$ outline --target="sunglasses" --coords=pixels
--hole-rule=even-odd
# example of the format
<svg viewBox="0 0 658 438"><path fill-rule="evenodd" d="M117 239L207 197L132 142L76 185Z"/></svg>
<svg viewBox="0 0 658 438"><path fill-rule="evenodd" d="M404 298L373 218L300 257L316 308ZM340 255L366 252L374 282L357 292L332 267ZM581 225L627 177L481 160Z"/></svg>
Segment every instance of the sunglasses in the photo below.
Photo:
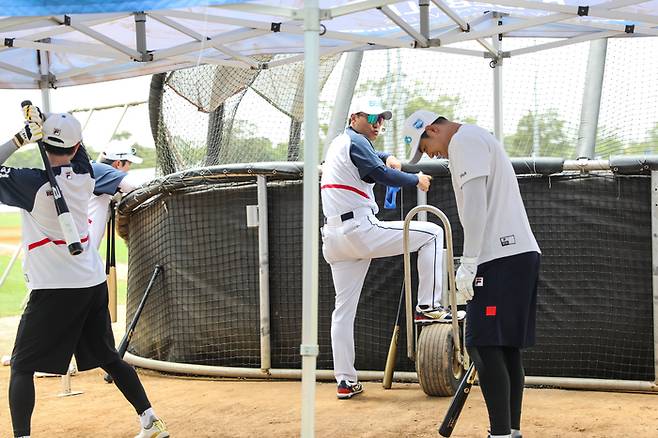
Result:
<svg viewBox="0 0 658 438"><path fill-rule="evenodd" d="M372 125L374 125L380 122L383 122L384 118L383 115L379 114L373 114L359 113L359 115L364 116L367 118L367 122Z"/></svg>

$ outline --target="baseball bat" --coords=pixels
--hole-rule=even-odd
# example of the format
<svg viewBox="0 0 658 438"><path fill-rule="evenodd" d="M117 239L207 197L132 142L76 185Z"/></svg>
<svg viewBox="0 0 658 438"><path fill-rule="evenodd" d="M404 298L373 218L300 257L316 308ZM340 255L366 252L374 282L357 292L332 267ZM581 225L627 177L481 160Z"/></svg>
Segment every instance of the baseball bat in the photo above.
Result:
<svg viewBox="0 0 658 438"><path fill-rule="evenodd" d="M106 270L108 288L109 302L109 308L112 322L116 322L117 318L116 314L117 310L117 289L116 268L115 245L115 219L114 202L111 202L109 206L110 212L110 217L108 222L107 233Z"/></svg>
<svg viewBox="0 0 658 438"><path fill-rule="evenodd" d="M124 335L119 346L118 351L120 358L123 358L131 340L135 329L149 295L151 289L154 283L156 278L162 269L163 269L161 265L156 265L142 298L137 308L126 333ZM107 383L112 383L113 379L109 374L105 374L104 379Z"/></svg>
<svg viewBox="0 0 658 438"><path fill-rule="evenodd" d="M405 288L405 284L403 279L396 317L396 319L387 356L382 384L384 389L391 389L393 377L397 356L397 347L399 338L400 328L399 322ZM400 212L401 220L404 220L404 206L403 195L404 191L400 189ZM398 192L393 192L393 205L395 202L395 194ZM388 195L388 187L387 189L387 197Z"/></svg>
<svg viewBox="0 0 658 438"><path fill-rule="evenodd" d="M60 226L62 231L70 254L75 256L81 254L83 250L77 228L61 191L58 185L44 147L43 143L40 139L37 143L44 166L51 188ZM31 101L27 100L21 103L21 107L32 105Z"/></svg>
<svg viewBox="0 0 658 438"><path fill-rule="evenodd" d="M399 338L400 328L399 320L404 294L404 281L403 283L397 311L395 324L387 356L382 385L384 389L391 389L393 377L397 356L397 347Z"/></svg>
<svg viewBox="0 0 658 438"><path fill-rule="evenodd" d="M476 371L473 362L470 366L462 379L456 392L452 399L446 414L439 428L439 434L444 437L450 437L455 427L466 400L470 392L476 376Z"/></svg>

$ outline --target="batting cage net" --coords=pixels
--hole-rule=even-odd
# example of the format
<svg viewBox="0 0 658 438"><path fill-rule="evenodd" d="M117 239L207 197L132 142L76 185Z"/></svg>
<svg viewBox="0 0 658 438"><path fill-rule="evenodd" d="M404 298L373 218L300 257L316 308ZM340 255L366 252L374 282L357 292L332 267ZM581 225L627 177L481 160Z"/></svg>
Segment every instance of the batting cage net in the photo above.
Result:
<svg viewBox="0 0 658 438"><path fill-rule="evenodd" d="M295 161L303 159L303 65L300 61L286 64L288 57L260 58L269 68L260 70L217 66L205 66L154 76L149 104L152 130L158 152L159 173L163 175L191 168L221 164L273 161ZM430 109L450 119L474 123L494 131L493 75L489 59L423 50L394 49L365 52L353 96L377 95L394 114L375 146L402 158L408 156L401 138L401 128L406 117L419 108ZM587 68L590 43L581 43L503 59L502 86L504 144L510 156L526 156L576 158L585 85L588 81ZM595 156L605 158L612 155L658 153L658 59L645 56L655 46L656 38L610 39L607 44ZM333 107L339 93L345 63L337 56L322 58L319 77L321 90L319 110L320 142L325 144ZM506 51L529 45L526 39L505 39ZM477 48L477 42L460 45L464 50ZM533 46L544 41L532 40Z"/></svg>
<svg viewBox="0 0 658 438"><path fill-rule="evenodd" d="M121 204L122 232L130 248L127 314L133 315L156 264L163 266L137 327L130 347L135 355L171 362L256 368L260 367L258 229L247 227L246 205L257 205L256 174L267 177L271 367L285 369L301 367L302 279L302 163L284 162L253 165L227 165L187 171L164 177L129 195ZM528 163L515 161L518 178L530 221L543 253L538 295L537 346L526 352L527 375L654 381L654 364L650 178L647 174L625 175L610 172L541 174L522 172ZM401 256L373 260L363 289L355 326L357 370L383 370L404 276ZM440 208L449 218L453 228L455 252L459 255L463 239L446 162L436 161L408 168L435 176L427 202ZM319 255L319 369L332 369L330 325L334 293L329 267ZM380 218L395 221L417 204L415 189L407 189L394 210L381 209ZM397 370L414 370L414 364L406 358L406 342L399 342ZM383 188L377 186L376 197L382 204Z"/></svg>
<svg viewBox="0 0 658 438"><path fill-rule="evenodd" d="M202 66L154 76L151 87L150 108L151 129L158 152L158 165L161 174L167 174L191 168L227 163L243 163L269 161L295 161L302 159L303 83L304 73L303 62L299 61L260 70L220 66ZM320 88L325 83L340 58L336 56L321 58L319 77ZM280 56L259 58L263 62L285 62L286 56Z"/></svg>

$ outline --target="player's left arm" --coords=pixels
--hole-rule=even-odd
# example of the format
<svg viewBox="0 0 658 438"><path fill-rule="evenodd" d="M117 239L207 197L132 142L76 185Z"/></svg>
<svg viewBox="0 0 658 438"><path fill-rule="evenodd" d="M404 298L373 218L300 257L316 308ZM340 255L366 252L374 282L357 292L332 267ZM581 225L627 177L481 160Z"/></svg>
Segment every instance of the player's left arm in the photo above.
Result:
<svg viewBox="0 0 658 438"><path fill-rule="evenodd" d="M487 210L486 185L488 176L490 172L490 161L491 153L488 145L480 137L463 135L450 147L451 172L454 172L463 196L463 205L460 216L464 232L464 244L461 262L456 274L456 284L458 291L468 302L474 295L473 284L477 271L477 259L480 253L486 224Z"/></svg>
<svg viewBox="0 0 658 438"><path fill-rule="evenodd" d="M481 176L468 181L462 186L463 200L463 222L462 224L464 232L463 255L465 257L477 258L481 251L486 223L487 210L486 181L487 177Z"/></svg>
<svg viewBox="0 0 658 438"><path fill-rule="evenodd" d="M96 195L108 194L113 196L119 189L120 185L124 180L126 176L125 172L118 170L108 164L94 162L91 165L95 182L94 193Z"/></svg>
<svg viewBox="0 0 658 438"><path fill-rule="evenodd" d="M398 170L401 170L401 163L399 159L393 155L388 153L379 151L375 151L376 154L387 167Z"/></svg>
<svg viewBox="0 0 658 438"><path fill-rule="evenodd" d="M382 160L383 153L376 152L368 142L364 139L358 139L353 141L350 147L350 158L352 162L357 168L360 176L363 181L370 183L374 182L386 185L399 187L404 186L413 186L418 184L418 176L397 170L391 167L387 167ZM385 154L390 161L391 155Z"/></svg>

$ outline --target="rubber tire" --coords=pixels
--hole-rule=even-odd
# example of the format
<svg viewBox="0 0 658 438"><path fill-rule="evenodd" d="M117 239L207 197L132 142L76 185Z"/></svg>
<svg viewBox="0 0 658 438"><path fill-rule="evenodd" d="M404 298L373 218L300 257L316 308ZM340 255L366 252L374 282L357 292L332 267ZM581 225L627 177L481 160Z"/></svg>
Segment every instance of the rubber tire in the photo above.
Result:
<svg viewBox="0 0 658 438"><path fill-rule="evenodd" d="M453 343L452 328L450 324L435 323L422 327L419 337L417 348L416 368L420 385L425 393L430 396L450 396L454 395L465 372L462 366L457 360Z"/></svg>

